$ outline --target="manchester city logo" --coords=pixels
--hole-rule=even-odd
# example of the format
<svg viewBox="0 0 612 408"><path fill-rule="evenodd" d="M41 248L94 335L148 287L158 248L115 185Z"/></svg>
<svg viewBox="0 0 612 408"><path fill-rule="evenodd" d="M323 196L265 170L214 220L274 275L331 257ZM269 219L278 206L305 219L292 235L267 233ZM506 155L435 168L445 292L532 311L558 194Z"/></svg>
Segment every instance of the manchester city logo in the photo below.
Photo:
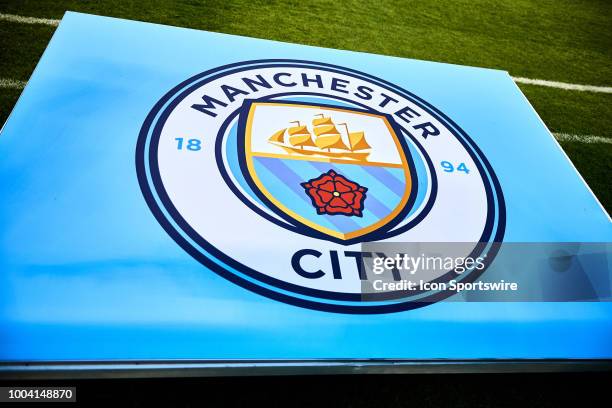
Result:
<svg viewBox="0 0 612 408"><path fill-rule="evenodd" d="M493 246L504 238L505 218L503 195L494 171L476 144L458 125L429 103L391 83L365 73L325 63L290 60L257 60L222 66L194 76L171 90L154 106L142 126L136 150L136 165L141 189L155 217L176 242L203 265L231 281L264 296L298 306L341 313L384 313L416 308L442 299L450 294L433 291L419 293L417 298L405 292L363 293L363 281L371 278L363 268L364 260L373 257L362 244L392 242L472 242L471 255L487 254L489 263L494 255ZM467 271L461 278L472 282L483 270Z"/></svg>

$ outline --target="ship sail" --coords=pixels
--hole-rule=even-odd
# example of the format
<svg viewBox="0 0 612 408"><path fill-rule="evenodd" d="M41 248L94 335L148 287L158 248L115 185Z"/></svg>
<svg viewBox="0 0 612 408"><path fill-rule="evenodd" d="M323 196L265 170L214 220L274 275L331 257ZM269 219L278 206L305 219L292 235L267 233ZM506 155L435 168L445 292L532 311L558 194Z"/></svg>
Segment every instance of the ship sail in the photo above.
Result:
<svg viewBox="0 0 612 408"><path fill-rule="evenodd" d="M288 130L289 138L289 142L292 146L303 147L305 146L314 147L315 145L312 140L311 135L306 126L302 126L298 125L299 126L290 127Z"/></svg>
<svg viewBox="0 0 612 408"><path fill-rule="evenodd" d="M319 149L329 149L333 148L336 149L349 150L342 140L341 134L340 134L332 120L328 117L316 118L312 121L316 138L314 142Z"/></svg>
<svg viewBox="0 0 612 408"><path fill-rule="evenodd" d="M334 124L330 117L320 117L322 118L313 119L312 124L314 125L312 126L328 125L332 125Z"/></svg>
<svg viewBox="0 0 612 408"><path fill-rule="evenodd" d="M352 151L370 149L371 147L367 142L365 138L365 133L362 131L358 132L349 132L348 134L350 145Z"/></svg>
<svg viewBox="0 0 612 408"><path fill-rule="evenodd" d="M268 140L269 142L276 143L284 143L284 134L286 130L286 128L284 128L274 133Z"/></svg>

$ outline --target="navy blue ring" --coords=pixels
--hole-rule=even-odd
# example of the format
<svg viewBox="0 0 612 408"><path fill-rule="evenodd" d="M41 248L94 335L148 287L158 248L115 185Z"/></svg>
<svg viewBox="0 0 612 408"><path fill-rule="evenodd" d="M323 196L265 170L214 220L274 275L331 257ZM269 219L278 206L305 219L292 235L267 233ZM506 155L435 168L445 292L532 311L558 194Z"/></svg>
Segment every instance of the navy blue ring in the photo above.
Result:
<svg viewBox="0 0 612 408"><path fill-rule="evenodd" d="M271 63L275 66L308 67L313 65L318 69L345 74L352 72L354 77L365 77L371 81L392 89L421 107L443 122L447 121L448 128L463 145L474 160L482 175L488 174L495 188L499 211L496 234L492 242L497 243L503 239L505 227L505 205L499 183L489 163L475 144L456 124L435 108L420 98L400 88L381 79L354 70L323 63L291 60L260 60L234 63L209 70L184 81L169 92L154 106L142 126L136 148L136 167L139 184L148 205L160 224L183 249L207 267L227 279L243 287L267 297L302 307L331 312L364 314L397 312L421 307L436 302L454 294L450 291L440 291L418 301L408 301L383 305L369 305L361 306L324 303L286 295L255 284L228 271L193 247L172 225L166 218L158 204L148 182L147 169L145 164L146 144L153 121L167 102L172 101L164 110L153 131L152 138L158 137L165 121L174 107L188 94L203 84L197 82L181 92L177 98L171 100L181 89L197 80L213 74L206 82L232 72L219 72L242 65L243 69L233 70L237 72L266 66ZM157 167L157 143L151 143L149 147L149 168L154 187L165 208L173 219L188 236L222 262L248 275L241 265L216 249L201 237L188 225L171 203L163 187ZM484 179L487 192L488 217L481 241L473 253L486 247L495 219L491 188ZM366 296L354 294L349 299L333 291L335 300L354 300L363 301ZM320 291L298 286L306 296L322 297ZM473 281L485 271L486 267L480 271L474 270L464 279L468 282ZM488 266L499 249L499 245L493 245L488 254ZM292 291L286 282L279 281L282 289ZM484 173L480 160L488 171ZM371 296L367 296L367 301L373 300ZM470 148L474 149L476 154L471 153ZM270 277L258 272L266 278Z"/></svg>

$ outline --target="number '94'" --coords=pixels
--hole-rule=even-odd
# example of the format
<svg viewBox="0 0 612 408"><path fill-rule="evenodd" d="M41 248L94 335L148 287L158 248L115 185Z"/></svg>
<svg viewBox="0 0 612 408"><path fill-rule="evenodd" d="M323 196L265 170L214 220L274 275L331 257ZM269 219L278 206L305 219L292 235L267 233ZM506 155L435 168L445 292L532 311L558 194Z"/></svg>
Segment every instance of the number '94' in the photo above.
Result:
<svg viewBox="0 0 612 408"><path fill-rule="evenodd" d="M465 164L466 163L460 163L455 166L451 162L447 161L441 161L441 165L444 171L444 172L451 173L456 171L457 172L463 172L468 175L470 171Z"/></svg>

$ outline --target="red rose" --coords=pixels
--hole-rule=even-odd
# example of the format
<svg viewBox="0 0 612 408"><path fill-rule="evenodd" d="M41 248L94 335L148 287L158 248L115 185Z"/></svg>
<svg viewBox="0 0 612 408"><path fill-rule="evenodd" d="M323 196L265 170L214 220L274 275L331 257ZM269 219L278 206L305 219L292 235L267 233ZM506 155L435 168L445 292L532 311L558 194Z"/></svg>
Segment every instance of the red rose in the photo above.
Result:
<svg viewBox="0 0 612 408"><path fill-rule="evenodd" d="M367 188L361 186L336 173L332 170L329 171L316 178L312 179L305 183L301 183L316 209L318 214L355 216L362 217L363 201L365 201Z"/></svg>

